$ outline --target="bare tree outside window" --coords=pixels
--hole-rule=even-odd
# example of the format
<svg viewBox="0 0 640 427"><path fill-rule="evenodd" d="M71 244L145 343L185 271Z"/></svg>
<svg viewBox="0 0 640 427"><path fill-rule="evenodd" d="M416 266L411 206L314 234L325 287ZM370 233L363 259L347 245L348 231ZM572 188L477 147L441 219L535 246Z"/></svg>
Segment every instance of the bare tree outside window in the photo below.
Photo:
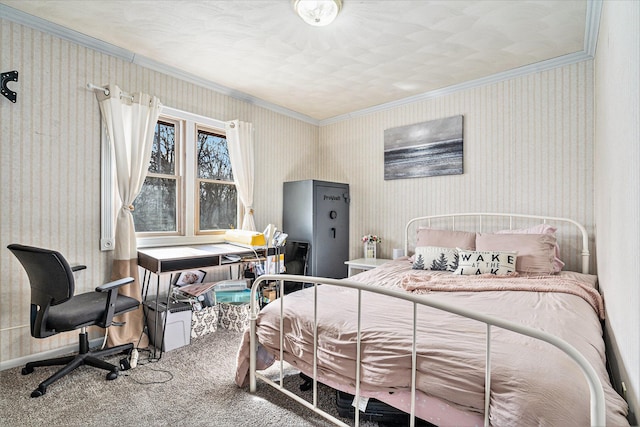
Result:
<svg viewBox="0 0 640 427"><path fill-rule="evenodd" d="M197 158L199 190L199 231L236 228L237 220L237 193L233 178L226 137L206 130L198 129Z"/></svg>
<svg viewBox="0 0 640 427"><path fill-rule="evenodd" d="M238 200L224 131L194 122L165 117L161 117L156 126L149 169L142 190L134 202L133 214L136 231L150 237L172 235L178 236L204 234L237 227ZM196 194L194 202L190 207L185 205L186 195ZM184 230L184 223L193 224L193 230ZM189 159L185 165L180 164L185 158L195 159L195 165ZM186 215L194 221L184 221Z"/></svg>
<svg viewBox="0 0 640 427"><path fill-rule="evenodd" d="M177 232L177 182L175 158L175 124L159 121L156 126L149 171L140 193L134 202L134 209L133 214L135 227L137 232Z"/></svg>

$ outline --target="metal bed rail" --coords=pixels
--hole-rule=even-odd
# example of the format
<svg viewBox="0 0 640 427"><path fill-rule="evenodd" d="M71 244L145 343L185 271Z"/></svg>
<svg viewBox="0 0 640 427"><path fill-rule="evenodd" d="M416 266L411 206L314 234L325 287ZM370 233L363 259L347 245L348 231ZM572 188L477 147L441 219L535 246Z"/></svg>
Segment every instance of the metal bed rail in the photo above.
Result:
<svg viewBox="0 0 640 427"><path fill-rule="evenodd" d="M413 337L412 356L410 427L415 426L416 373L417 369L416 338L417 306L422 305L448 312L486 324L486 344L484 425L489 427L489 410L491 383L491 331L494 326L549 343L565 353L578 365L586 379L590 392L590 414L591 426L605 426L606 407L603 388L597 373L584 356L568 343L553 335L527 326L430 299L385 288L370 286L345 279L335 279L282 274L262 276L255 281L251 289L250 318L250 392L256 392L256 382L258 378L325 418L340 426L348 425L317 407L317 344L318 340L317 321L317 285L352 288L358 291L358 309L356 351L356 376L355 401L360 402L361 324L361 304L362 292L371 292L413 302ZM278 281L282 292L285 281L302 281L314 284L314 344L313 367L313 397L311 403L284 388L283 314L286 297L278 300L280 307L280 378L278 384L256 370L256 354L257 346L256 323L259 311L256 301L256 293L264 283L270 281ZM359 411L355 410L355 425L359 426Z"/></svg>

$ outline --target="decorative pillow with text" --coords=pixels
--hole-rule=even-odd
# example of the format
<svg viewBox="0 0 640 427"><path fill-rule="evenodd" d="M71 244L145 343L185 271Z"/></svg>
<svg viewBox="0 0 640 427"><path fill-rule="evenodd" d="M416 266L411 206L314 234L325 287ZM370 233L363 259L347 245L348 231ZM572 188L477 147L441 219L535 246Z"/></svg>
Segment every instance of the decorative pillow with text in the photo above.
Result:
<svg viewBox="0 0 640 427"><path fill-rule="evenodd" d="M469 251L458 248L458 258L459 256L458 267L453 274L466 275L478 275L482 274L505 275L511 274L516 272L516 266L517 252L491 251Z"/></svg>

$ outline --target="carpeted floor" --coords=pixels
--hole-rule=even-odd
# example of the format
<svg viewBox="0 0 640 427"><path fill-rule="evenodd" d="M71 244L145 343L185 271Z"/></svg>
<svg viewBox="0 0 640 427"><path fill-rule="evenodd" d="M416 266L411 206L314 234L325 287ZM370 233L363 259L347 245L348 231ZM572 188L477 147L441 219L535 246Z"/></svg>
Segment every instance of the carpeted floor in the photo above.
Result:
<svg viewBox="0 0 640 427"><path fill-rule="evenodd" d="M238 388L234 382L236 358L241 338L241 333L218 329L218 331L193 340L190 345L164 353L159 361L151 363L146 361L147 353L142 353L138 368L123 372L115 381L105 381L105 371L89 367L82 367L51 385L44 396L32 399L29 393L58 368L37 368L32 374L23 376L19 367L0 372L0 426L157 426L331 426L328 421L259 381L256 394L250 394L247 389ZM335 393L320 384L319 407L333 411L331 415L338 416L335 406ZM287 388L311 399L311 392L299 392L301 380L294 370L290 370L291 375L285 381ZM361 422L362 426L378 426L375 422ZM353 424L353 420L343 419L347 423ZM267 372L276 373L273 367Z"/></svg>

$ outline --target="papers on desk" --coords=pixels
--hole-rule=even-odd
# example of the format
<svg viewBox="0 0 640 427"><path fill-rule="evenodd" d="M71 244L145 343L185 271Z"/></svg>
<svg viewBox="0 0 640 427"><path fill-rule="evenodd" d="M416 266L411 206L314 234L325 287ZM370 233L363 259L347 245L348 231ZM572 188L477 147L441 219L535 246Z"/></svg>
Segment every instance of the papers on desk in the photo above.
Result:
<svg viewBox="0 0 640 427"><path fill-rule="evenodd" d="M179 288L179 291L184 294L191 296L196 297L203 295L210 290L216 285L215 281L210 283L201 283L186 285Z"/></svg>
<svg viewBox="0 0 640 427"><path fill-rule="evenodd" d="M242 260L242 258L240 255L232 254L226 254L228 255L224 255L225 260L229 262L238 262Z"/></svg>
<svg viewBox="0 0 640 427"><path fill-rule="evenodd" d="M213 281L208 283L196 283L174 288L173 293L173 297L176 301L190 303L193 311L199 311L203 308L215 305L215 296L213 290L215 284Z"/></svg>

